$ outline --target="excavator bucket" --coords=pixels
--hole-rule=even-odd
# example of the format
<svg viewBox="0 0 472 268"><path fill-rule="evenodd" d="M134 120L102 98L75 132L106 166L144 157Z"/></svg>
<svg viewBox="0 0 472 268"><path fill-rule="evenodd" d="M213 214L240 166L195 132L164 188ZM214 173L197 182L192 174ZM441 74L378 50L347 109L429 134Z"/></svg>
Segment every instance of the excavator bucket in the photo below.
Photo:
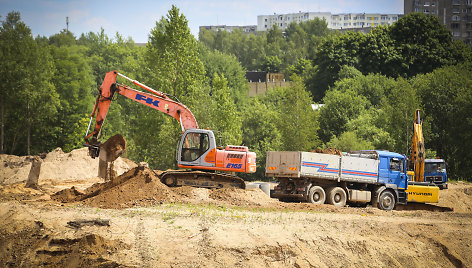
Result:
<svg viewBox="0 0 472 268"><path fill-rule="evenodd" d="M104 160L108 162L111 162L115 160L123 153L126 148L126 141L122 135L118 134L116 134L108 139L106 142L100 145L100 153L99 157Z"/></svg>
<svg viewBox="0 0 472 268"><path fill-rule="evenodd" d="M113 162L123 153L126 148L126 141L122 135L116 134L108 139L107 141L99 146L100 150L99 157L99 165L98 176L104 178L107 180L113 180L114 176L113 172Z"/></svg>

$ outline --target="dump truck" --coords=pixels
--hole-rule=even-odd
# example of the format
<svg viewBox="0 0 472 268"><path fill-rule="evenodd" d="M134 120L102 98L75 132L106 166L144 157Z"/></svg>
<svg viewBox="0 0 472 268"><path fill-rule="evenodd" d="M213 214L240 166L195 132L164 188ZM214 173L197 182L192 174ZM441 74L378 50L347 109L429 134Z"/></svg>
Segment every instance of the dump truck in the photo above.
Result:
<svg viewBox="0 0 472 268"><path fill-rule="evenodd" d="M407 194L408 180L406 168L406 157L401 154L385 151L373 150L371 151L357 151L340 155L294 151L267 151L266 170L266 176L278 178L279 183L274 190L272 196L280 200L293 199L319 204L328 203L342 208L348 203L352 206L364 206L371 204L383 210L392 210L398 204L407 204Z"/></svg>

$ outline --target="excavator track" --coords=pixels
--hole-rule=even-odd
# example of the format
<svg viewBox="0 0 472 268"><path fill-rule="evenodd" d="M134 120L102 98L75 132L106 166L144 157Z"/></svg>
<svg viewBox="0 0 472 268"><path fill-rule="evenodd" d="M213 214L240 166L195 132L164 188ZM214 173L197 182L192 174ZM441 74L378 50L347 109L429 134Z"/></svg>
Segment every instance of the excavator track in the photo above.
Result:
<svg viewBox="0 0 472 268"><path fill-rule="evenodd" d="M201 171L187 171L183 170L181 171L169 171L165 172L160 175L161 182L165 184L170 187L177 186L190 186L204 188L235 188L246 189L244 180L234 175L227 174L221 173L205 172Z"/></svg>

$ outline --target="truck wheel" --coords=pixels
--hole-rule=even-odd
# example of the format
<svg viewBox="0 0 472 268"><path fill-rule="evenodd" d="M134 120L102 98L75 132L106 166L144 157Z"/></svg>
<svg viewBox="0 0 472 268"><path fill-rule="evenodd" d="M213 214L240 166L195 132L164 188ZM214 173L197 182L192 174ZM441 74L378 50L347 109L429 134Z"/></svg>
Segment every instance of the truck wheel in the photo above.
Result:
<svg viewBox="0 0 472 268"><path fill-rule="evenodd" d="M322 187L318 186L312 186L309 191L308 196L308 201L314 204L324 204L326 199L326 195L324 190Z"/></svg>
<svg viewBox="0 0 472 268"><path fill-rule="evenodd" d="M327 199L328 203L333 205L337 207L343 207L346 205L347 197L346 192L340 187L332 187L328 189Z"/></svg>
<svg viewBox="0 0 472 268"><path fill-rule="evenodd" d="M392 210L395 206L395 199L394 195L391 191L385 190L379 196L377 205L379 209L383 210L388 211Z"/></svg>

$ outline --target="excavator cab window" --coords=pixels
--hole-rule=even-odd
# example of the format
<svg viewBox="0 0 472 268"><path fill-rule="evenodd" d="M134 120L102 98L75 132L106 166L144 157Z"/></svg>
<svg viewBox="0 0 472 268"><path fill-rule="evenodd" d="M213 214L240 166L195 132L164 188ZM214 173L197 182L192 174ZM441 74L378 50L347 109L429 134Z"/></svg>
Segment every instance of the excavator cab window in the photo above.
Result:
<svg viewBox="0 0 472 268"><path fill-rule="evenodd" d="M182 148L181 159L182 161L191 162L195 161L205 153L209 148L209 136L205 133L188 133L185 138Z"/></svg>

